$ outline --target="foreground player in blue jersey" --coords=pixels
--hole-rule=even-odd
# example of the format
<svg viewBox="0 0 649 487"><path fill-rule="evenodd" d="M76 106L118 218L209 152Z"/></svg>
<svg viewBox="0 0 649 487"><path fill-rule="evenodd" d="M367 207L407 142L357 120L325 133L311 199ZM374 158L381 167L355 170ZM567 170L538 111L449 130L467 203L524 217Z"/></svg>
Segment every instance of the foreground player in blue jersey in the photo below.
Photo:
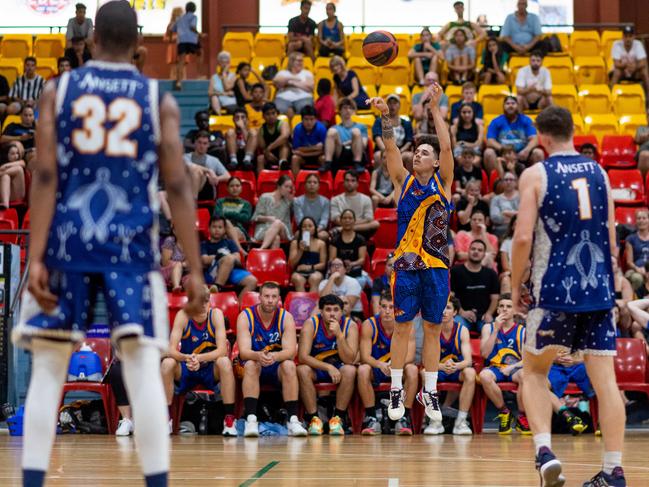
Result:
<svg viewBox="0 0 649 487"><path fill-rule="evenodd" d="M160 372L160 351L166 349L169 332L164 284L158 269L157 187L160 168L171 206L174 223L191 269L187 285L189 300L186 311L193 316L201 307L203 280L194 223L194 204L179 141L179 111L171 96L159 98L157 83L141 76L130 63L138 39L136 14L127 1L113 1L99 8L95 24L95 60L47 85L40 99L40 118L36 139L37 155L32 188L28 292L24 293L20 320L12 335L15 343L33 350L32 374L25 407L23 459L24 487L42 487L49 461L56 428L57 413L73 343L81 341L90 323L98 292L104 292L113 342L121 355L125 383L132 406L139 457L148 487L166 486L169 466L168 418Z"/></svg>
<svg viewBox="0 0 649 487"><path fill-rule="evenodd" d="M600 422L605 448L602 471L583 485L587 487L626 486L621 460L624 437L625 413L615 379L613 358L616 348L613 315L614 284L611 257L616 258L614 212L607 175L597 163L578 154L573 147L573 122L570 112L560 107L549 107L540 113L536 120L540 141L550 155L549 159L526 170L520 180L521 201L513 244L512 273L512 291L514 304L519 304L522 279L527 269L532 250L531 296L532 302L527 318L526 339L524 350L524 401L537 452L537 465L543 486L562 486L565 482L560 463L551 452L551 402L547 385L548 372L559 350L584 351L586 369L597 394L600 410Z"/></svg>

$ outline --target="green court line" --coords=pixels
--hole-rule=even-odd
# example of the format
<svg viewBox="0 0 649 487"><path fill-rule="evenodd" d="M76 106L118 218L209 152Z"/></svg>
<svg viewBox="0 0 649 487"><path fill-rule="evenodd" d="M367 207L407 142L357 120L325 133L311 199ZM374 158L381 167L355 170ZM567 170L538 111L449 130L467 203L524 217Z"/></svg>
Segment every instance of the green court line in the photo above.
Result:
<svg viewBox="0 0 649 487"><path fill-rule="evenodd" d="M263 476L280 462L278 461L272 461L265 466L254 474L247 480L239 485L239 487L247 487L253 484L257 480Z"/></svg>

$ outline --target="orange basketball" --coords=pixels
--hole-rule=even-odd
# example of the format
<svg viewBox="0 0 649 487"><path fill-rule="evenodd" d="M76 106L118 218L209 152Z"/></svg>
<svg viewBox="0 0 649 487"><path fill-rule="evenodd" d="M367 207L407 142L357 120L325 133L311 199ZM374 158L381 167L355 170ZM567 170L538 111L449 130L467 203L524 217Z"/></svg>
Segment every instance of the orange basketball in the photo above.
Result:
<svg viewBox="0 0 649 487"><path fill-rule="evenodd" d="M364 39L362 48L364 56L369 63L376 66L384 66L391 63L398 56L398 44L393 34L387 31L378 30L371 33Z"/></svg>

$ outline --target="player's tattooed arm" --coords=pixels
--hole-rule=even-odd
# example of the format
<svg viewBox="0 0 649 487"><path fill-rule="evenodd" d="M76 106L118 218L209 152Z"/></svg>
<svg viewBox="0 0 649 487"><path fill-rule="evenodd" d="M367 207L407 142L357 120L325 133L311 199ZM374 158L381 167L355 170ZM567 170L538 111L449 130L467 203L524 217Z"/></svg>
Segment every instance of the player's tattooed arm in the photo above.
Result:
<svg viewBox="0 0 649 487"><path fill-rule="evenodd" d="M382 114L381 117L382 133L382 137L384 140L389 139L394 139L394 132L391 120L389 115Z"/></svg>

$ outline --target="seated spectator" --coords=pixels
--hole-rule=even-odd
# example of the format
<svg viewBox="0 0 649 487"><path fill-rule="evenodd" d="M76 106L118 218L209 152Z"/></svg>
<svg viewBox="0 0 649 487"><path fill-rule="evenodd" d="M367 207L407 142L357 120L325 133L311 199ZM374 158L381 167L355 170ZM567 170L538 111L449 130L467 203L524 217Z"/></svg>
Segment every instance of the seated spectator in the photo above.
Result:
<svg viewBox="0 0 649 487"><path fill-rule="evenodd" d="M509 145L503 145L500 154L501 154L497 159L497 165L496 169L500 178L502 178L506 172L512 172L519 178L526 166L518 160L517 154L513 146Z"/></svg>
<svg viewBox="0 0 649 487"><path fill-rule="evenodd" d="M504 401L502 392L496 383L501 382L516 382L518 386L517 398L518 410L518 418L516 418L516 430L524 434L531 434L528 422L524 412L523 393L523 361L522 357L525 332L524 325L516 323L513 317L513 304L511 300L511 295L496 296L498 303L496 320L488 319L481 329L481 343L480 347L481 355L487 360L487 366L479 374L480 382L486 395L498 410L499 434L511 434L513 418Z"/></svg>
<svg viewBox="0 0 649 487"><path fill-rule="evenodd" d="M408 53L408 57L415 67L415 76L420 86L425 86L425 75L431 71L436 72L439 60L442 55L441 47L438 42L433 41L433 35L428 27L424 27L420 34L420 40L412 47Z"/></svg>
<svg viewBox="0 0 649 487"><path fill-rule="evenodd" d="M265 92L260 104L263 104L264 98L268 97L269 90L263 79L258 72L251 68L250 62L240 62L236 69L236 73L237 77L233 89L236 100L239 107L244 107L253 100L252 91L253 86L246 80L252 75Z"/></svg>
<svg viewBox="0 0 649 487"><path fill-rule="evenodd" d="M493 197L490 202L490 217L492 224L492 231L496 236L500 238L507 232L511 219L516 216L520 203L520 198L517 186L518 179L514 173L506 172L503 178L504 186L504 192Z"/></svg>
<svg viewBox="0 0 649 487"><path fill-rule="evenodd" d="M344 210L351 209L356 217L356 222L353 229L364 234L372 233L378 228L379 222L374 219L372 202L369 196L358 192L358 174L353 170L346 170L344 178L344 193L334 196L331 202L331 221L334 225L339 227L341 224L341 217Z"/></svg>
<svg viewBox="0 0 649 487"><path fill-rule="evenodd" d="M279 248L280 240L289 240L292 238L291 223L291 210L294 192L294 187L292 179L286 175L281 175L277 182L277 187L275 191L262 194L259 199L255 209L252 220L256 224L253 239L256 242L261 242L261 249L272 248Z"/></svg>
<svg viewBox="0 0 649 487"><path fill-rule="evenodd" d="M7 114L11 114L6 110L8 109L10 100L9 97L10 88L6 77L0 74L0 117L4 117L6 113Z"/></svg>
<svg viewBox="0 0 649 487"><path fill-rule="evenodd" d="M395 142L400 150L405 166L411 163L413 154L413 146L414 136L412 124L407 118L400 116L401 101L399 95L395 94L391 94L386 97L386 102L388 106L390 119L393 129ZM375 148L375 152L385 152L385 147L382 137L382 126L381 117L377 116L373 125L372 130Z"/></svg>
<svg viewBox="0 0 649 487"><path fill-rule="evenodd" d="M220 161L219 159L208 154L210 136L208 132L200 132L196 135L193 152L184 155L184 159L189 168L195 198L202 200L214 200L219 182L229 180L230 174Z"/></svg>
<svg viewBox="0 0 649 487"><path fill-rule="evenodd" d="M504 102L504 113L493 120L489 125L487 132L487 147L484 153L484 165L488 175L497 167L497 151L501 151L504 145L511 145L516 152L518 160L529 165L542 161L545 157L543 151L538 145L537 133L532 120L526 115L519 113L517 100L512 96L507 96Z"/></svg>
<svg viewBox="0 0 649 487"><path fill-rule="evenodd" d="M449 70L449 81L457 84L461 84L469 80L473 79L476 65L476 56L475 49L467 44L468 39L465 31L461 29L456 29L453 36L454 43L451 43L446 50L445 55Z"/></svg>
<svg viewBox="0 0 649 487"><path fill-rule="evenodd" d="M293 133L293 138L291 168L294 175L297 175L301 168L306 167L312 168L316 167L322 172L326 172L324 147L327 136L327 130L323 124L317 120L315 109L312 105L307 105L302 108L301 113L302 121L295 126Z"/></svg>
<svg viewBox="0 0 649 487"><path fill-rule="evenodd" d="M481 41L486 38L486 33L481 24L472 22L464 19L464 2L460 1L456 1L453 5L457 18L457 19L446 24L439 32L439 37L442 43L446 46L454 42L454 35L457 30L463 30L468 39L468 45L475 46Z"/></svg>
<svg viewBox="0 0 649 487"><path fill-rule="evenodd" d="M420 138L428 136L429 139L437 144L437 129L435 125L434 117L429 99L423 99L422 106L424 115L422 120L418 122L415 132L414 145L415 147L425 142L420 142Z"/></svg>
<svg viewBox="0 0 649 487"><path fill-rule="evenodd" d="M316 291L320 282L322 281L327 264L327 250L326 243L317 237L317 229L316 222L308 216L301 219L298 227L298 231L294 239L291 241L289 253L289 265L293 272L291 276L291 281L295 287L295 291L305 292L307 283L310 291Z"/></svg>
<svg viewBox="0 0 649 487"><path fill-rule="evenodd" d="M256 83L250 88L251 100L244 105L247 112L250 128L257 130L261 127L264 122L263 113L263 108L266 103L267 93L266 94L267 89L266 85L262 83Z"/></svg>
<svg viewBox="0 0 649 487"><path fill-rule="evenodd" d="M374 210L379 207L388 208L395 207L394 186L390 177L384 157L381 156L374 160L375 166L373 171L372 171L369 188Z"/></svg>
<svg viewBox="0 0 649 487"><path fill-rule="evenodd" d="M517 91L517 98L520 109L524 111L531 110L540 110L552 104L552 79L549 70L542 65L543 61L543 54L539 51L533 51L530 56L530 64L520 69L517 74L515 83Z"/></svg>
<svg viewBox="0 0 649 487"><path fill-rule="evenodd" d="M71 47L64 50L64 55L70 62L71 69L75 69L81 67L88 61L92 59L91 53L86 43L86 39L83 37L76 37L71 40Z"/></svg>
<svg viewBox="0 0 649 487"><path fill-rule="evenodd" d="M510 220L506 234L505 234L499 249L500 265L502 271L499 277L501 282L500 289L502 294L511 292L511 279L512 257L512 242L516 224L517 217L515 214Z"/></svg>
<svg viewBox="0 0 649 487"><path fill-rule="evenodd" d="M328 2L325 7L327 18L318 24L319 56L324 57L328 57L332 55L343 56L345 51L345 37L343 25L338 19L336 15L336 5L332 2Z"/></svg>
<svg viewBox="0 0 649 487"><path fill-rule="evenodd" d="M642 339L645 343L646 350L649 355L649 344L647 344L647 334L649 334L649 298L641 299L630 301L627 306L632 319L633 320L630 332L630 337Z"/></svg>
<svg viewBox="0 0 649 487"><path fill-rule="evenodd" d="M644 283L644 278L647 274L645 266L649 261L649 210L640 207L635 213L637 231L626 237L625 246L626 265L627 269L626 276L632 284L634 290L636 290Z"/></svg>
<svg viewBox="0 0 649 487"><path fill-rule="evenodd" d="M348 99L354 102L356 106L359 110L365 110L369 108L367 102L369 98L356 73L352 70L347 69L344 59L339 56L334 56L330 61L329 65L331 70L336 88L336 98L339 104L342 99Z"/></svg>
<svg viewBox="0 0 649 487"><path fill-rule="evenodd" d="M313 74L304 68L304 61L303 54L297 52L293 52L288 56L287 69L279 71L273 79L273 82L277 89L274 101L280 113L287 114L290 119L294 114L300 113L305 106L313 105L313 97L314 81Z"/></svg>
<svg viewBox="0 0 649 487"><path fill-rule="evenodd" d="M246 109L239 107L233 112L233 120L236 127L229 129L226 133L226 146L229 158L228 169L235 170L239 166L244 170L253 170L253 165L252 161L257 147L257 130L250 128Z"/></svg>
<svg viewBox="0 0 649 487"><path fill-rule="evenodd" d="M290 153L290 147L289 143L290 135L290 127L287 121L278 119L279 113L275 104L271 102L264 104L262 111L264 120L257 137L258 144L257 169L257 175L264 169L270 169L278 166L280 170L286 170L290 167L288 161Z"/></svg>
<svg viewBox="0 0 649 487"><path fill-rule="evenodd" d="M394 308L391 294L387 292L380 297L380 312L364 321L361 326L360 351L360 357L361 363L358 368L358 391L365 413L360 434L373 436L382 434L382 427L377 418L376 409L376 399L374 387L382 383L389 383L391 375L390 366L390 354L391 340L397 323L394 316ZM397 421L394 428L395 435L413 435L411 412L419 383L418 368L415 362L415 354L416 346L414 326L410 334L403 369L404 398L405 412L402 418Z"/></svg>
<svg viewBox="0 0 649 487"><path fill-rule="evenodd" d="M72 68L70 64L70 60L67 57L63 56L57 59L57 74L51 77L50 79L53 79L60 76L65 72L69 72Z"/></svg>
<svg viewBox="0 0 649 487"><path fill-rule="evenodd" d="M380 298L386 291L390 292L391 287L390 282L394 267L394 256L391 252L386 258L384 274L375 278L372 284L371 295L371 312L374 316L380 312Z"/></svg>
<svg viewBox="0 0 649 487"><path fill-rule="evenodd" d="M471 82L467 82L462 85L461 95L462 93L462 99L452 104L451 109L451 123L454 124L459 119L461 108L464 104L469 104L473 107L476 121L481 124L483 123L483 107L477 100L477 88L475 84Z"/></svg>
<svg viewBox="0 0 649 487"><path fill-rule="evenodd" d="M170 407L175 393L183 395L199 385L221 395L223 400L224 418L222 435L228 437L237 437L234 414L235 400L235 380L232 363L228 356L229 346L226 336L225 320L222 311L217 308L210 308L209 290L205 289L203 310L194 315L188 314L185 310L181 310L176 314L170 335L167 356L161 361L161 373L167 398L167 403Z"/></svg>
<svg viewBox="0 0 649 487"><path fill-rule="evenodd" d="M542 34L541 23L538 16L532 13L527 12L527 0L518 0L516 12L508 15L500 32L500 37L502 45L504 51L510 54L525 55L536 49L541 50L545 56L547 48L542 39Z"/></svg>
<svg viewBox="0 0 649 487"><path fill-rule="evenodd" d="M225 139L224 134L219 130L210 130L210 116L208 110L201 110L195 113L195 120L196 128L190 129L185 135L183 144L185 152L192 152L195 148L195 140L199 132L205 132L209 134L209 144L207 153L211 156L218 158L220 160L226 160Z"/></svg>
<svg viewBox="0 0 649 487"><path fill-rule="evenodd" d="M332 85L330 80L326 78L322 78L318 82L316 90L319 98L316 101L314 106L316 110L317 118L320 121L328 128L336 124L336 107L334 97L331 95L332 91Z"/></svg>
<svg viewBox="0 0 649 487"><path fill-rule="evenodd" d="M346 269L347 275L356 279L363 288L371 284L369 277L363 269L365 262L368 257L366 239L354 230L354 226L356 219L354 212L350 209L347 209L342 212L340 219L341 225L341 231L336 233L332 238L329 247L329 259L339 258L342 259Z"/></svg>
<svg viewBox="0 0 649 487"><path fill-rule="evenodd" d="M211 78L208 90L208 95L212 112L217 115L220 115L222 109L230 113L237 107L237 101L234 92L234 87L236 80L236 75L231 70L231 56L229 52L225 51L220 51L217 56L217 65L216 72Z"/></svg>
<svg viewBox="0 0 649 487"><path fill-rule="evenodd" d="M0 160L0 212L9 208L10 201L22 199L25 197L25 175L26 165L24 159L24 150L22 146L19 142L12 142L5 145L2 150L2 157Z"/></svg>
<svg viewBox="0 0 649 487"><path fill-rule="evenodd" d="M239 243L242 240L248 240L248 226L250 222L252 214L252 205L246 200L240 197L242 190L242 185L241 180L237 177L230 177L227 184L228 196L219 198L216 201L213 212L213 217L223 217L226 221L226 230L229 237L236 242L241 250Z"/></svg>
<svg viewBox="0 0 649 487"><path fill-rule="evenodd" d="M296 221L302 221L306 216L312 219L316 222L318 238L326 242L330 239L327 230L329 225L330 209L330 202L328 198L319 194L320 180L316 174L310 174L305 181L305 193L294 199L293 204L294 217Z"/></svg>
<svg viewBox="0 0 649 487"><path fill-rule="evenodd" d="M629 332L631 328L632 322L627 304L634 299L634 292L630 282L624 275L616 257L612 257L612 265L614 276L615 303L619 310L619 326L620 330ZM645 297L649 293L648 289L645 296L638 295L638 298Z"/></svg>
<svg viewBox="0 0 649 487"><path fill-rule="evenodd" d="M411 107L413 119L414 121L419 122L423 120L426 115L423 99L424 100L423 96L427 88L436 82L439 83L439 77L437 73L433 71L429 71L424 76L424 89L420 92L413 94L411 102ZM445 120L447 116L449 108L449 102L448 97L444 92L441 97L438 105L441 113Z"/></svg>
<svg viewBox="0 0 649 487"><path fill-rule="evenodd" d="M474 162L477 157L478 161L481 154L484 135L484 124L478 123L473 106L468 103L462 103L460 110L460 115L453 123L450 129L452 141L454 149L454 157L459 158L466 148L470 149L474 155Z"/></svg>
<svg viewBox="0 0 649 487"><path fill-rule="evenodd" d="M75 5L75 17L69 18L66 30L66 48L70 48L74 38L82 38L88 42L92 47L93 37L93 22L91 18L86 17L86 6L80 2Z"/></svg>
<svg viewBox="0 0 649 487"><path fill-rule="evenodd" d="M460 155L457 159L457 164L454 173L454 180L456 183L455 193L453 196L456 201L461 197L465 195L466 187L467 183L472 180L480 181L482 186L483 171L480 167L474 164L475 158L475 154L472 148L468 147L465 147L460 151Z"/></svg>
<svg viewBox="0 0 649 487"><path fill-rule="evenodd" d="M290 55L295 52L299 52L314 59L314 39L316 28L316 23L309 16L312 4L310 0L302 0L300 3L300 15L290 19L288 26L288 32L287 55Z"/></svg>
<svg viewBox="0 0 649 487"><path fill-rule="evenodd" d="M479 79L482 84L506 84L507 80L507 76L505 70L505 65L508 60L508 54L502 49L498 41L495 37L491 37L487 40L486 47L482 53L482 67L479 73Z"/></svg>
<svg viewBox="0 0 649 487"><path fill-rule="evenodd" d="M577 435L583 432L587 427L583 422L580 417L574 414L561 398L562 398L569 383L575 383L582 392L584 397L589 400L595 396L595 392L588 377L582 356L574 357L568 352L564 351L560 351L556 357L550 369L548 376L552 393L551 401L552 401L553 410L564 423L567 428L573 435Z"/></svg>
<svg viewBox="0 0 649 487"><path fill-rule="evenodd" d="M496 258L499 247L497 236L487 232L486 225L487 216L479 208L475 208L471 215L469 231L458 231L454 239L456 263L463 263L469 259L473 242L478 241L483 243L485 247L482 263L484 267L496 268Z"/></svg>
<svg viewBox="0 0 649 487"><path fill-rule="evenodd" d="M579 153L583 156L593 160L597 160L597 151L596 146L590 143L583 143L579 149Z"/></svg>
<svg viewBox="0 0 649 487"><path fill-rule="evenodd" d="M178 292L182 291L182 287L189 272L185 255L180 243L175 236L172 228L172 234L164 240L161 247L160 270L167 286L174 292Z"/></svg>
<svg viewBox="0 0 649 487"><path fill-rule="evenodd" d="M465 183L464 194L459 200L456 206L458 221L457 231L470 231L470 220L474 210L478 210L487 216L490 212L489 205L487 201L481 197L481 181L475 179L471 179ZM490 222L486 221L488 227Z"/></svg>
<svg viewBox="0 0 649 487"><path fill-rule="evenodd" d="M629 25L624 27L623 32L623 39L614 42L610 53L614 63L610 83L611 87L615 84L621 81L638 81L642 83L644 87L646 96L649 92L649 71L647 63L647 56L642 42L635 38L634 26Z"/></svg>
<svg viewBox="0 0 649 487"><path fill-rule="evenodd" d="M17 77L9 92L8 96L11 102L9 109L9 113L19 113L24 106L35 108L44 86L44 79L36 73L36 69L37 63L36 58L30 56L25 58L24 63L24 75Z"/></svg>
<svg viewBox="0 0 649 487"><path fill-rule="evenodd" d="M241 262L239 243L226 237L226 219L220 216L210 218L209 229L209 240L201 242L201 258L204 270L205 282L209 285L215 285L216 289L211 289L214 293L227 284L242 287L238 297L240 301L250 291L256 290L257 284L257 278L245 269Z"/></svg>
<svg viewBox="0 0 649 487"><path fill-rule="evenodd" d="M10 142L20 142L26 151L34 148L36 125L34 114L34 108L29 105L25 105L20 112L21 123L13 122L6 126L5 127L0 138L0 144L4 144Z"/></svg>
<svg viewBox="0 0 649 487"><path fill-rule="evenodd" d="M324 171L330 171L333 166L334 171L352 166L357 172L362 173L365 169L364 163L368 140L368 134L367 127L363 124L353 121L352 118L356 110L356 106L353 100L343 98L338 105L338 110L341 118L341 122L328 129L326 136L324 156L325 158Z"/></svg>
<svg viewBox="0 0 649 487"><path fill-rule="evenodd" d="M357 280L351 277L346 275L346 268L343 262L340 258L335 258L329 262L329 273L326 279L320 282L318 287L319 295L322 296L333 294L341 298L346 296L349 302L352 317L358 317L363 319L363 310L360 296L362 291L361 287Z"/></svg>

